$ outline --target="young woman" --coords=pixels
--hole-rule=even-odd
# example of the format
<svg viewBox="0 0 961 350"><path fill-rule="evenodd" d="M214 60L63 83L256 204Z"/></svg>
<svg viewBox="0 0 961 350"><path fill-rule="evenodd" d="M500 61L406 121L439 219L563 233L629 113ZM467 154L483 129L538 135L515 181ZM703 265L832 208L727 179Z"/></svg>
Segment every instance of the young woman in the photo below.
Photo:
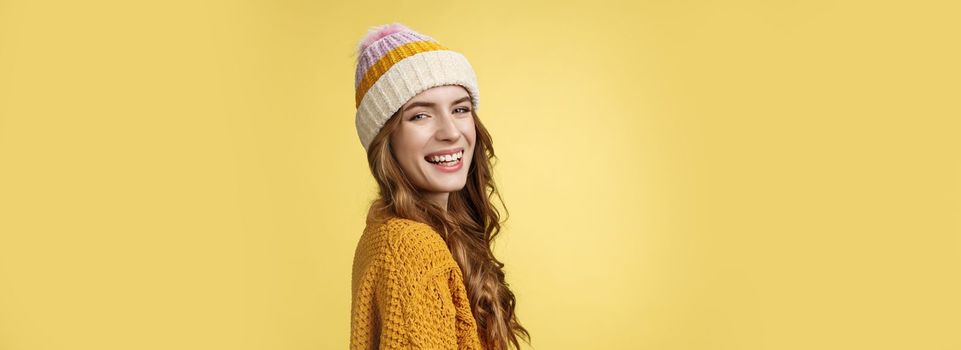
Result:
<svg viewBox="0 0 961 350"><path fill-rule="evenodd" d="M476 114L479 99L475 73L464 56L441 45L432 38L414 31L398 22L372 28L360 42L355 81L357 113L356 126L362 144L367 152L368 164L379 187L379 196L370 206L365 229L358 242L353 263L350 348L355 349L507 349L509 345L519 349L519 337L530 343L529 333L519 323L515 314L515 298L504 278L503 265L492 255L491 242L500 230L499 213L491 201L498 193L492 178L492 161L495 157L491 138Z"/></svg>

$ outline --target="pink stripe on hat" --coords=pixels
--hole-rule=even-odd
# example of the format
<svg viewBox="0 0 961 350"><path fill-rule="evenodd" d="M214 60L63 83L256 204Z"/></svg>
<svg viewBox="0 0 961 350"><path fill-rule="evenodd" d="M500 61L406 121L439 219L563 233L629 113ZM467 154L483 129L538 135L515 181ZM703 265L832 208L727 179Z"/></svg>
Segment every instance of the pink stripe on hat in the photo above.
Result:
<svg viewBox="0 0 961 350"><path fill-rule="evenodd" d="M357 88L367 71L372 66L385 55L392 50L407 43L418 41L435 41L433 38L407 29L406 31L394 32L378 39L366 46L363 51L359 55L355 77L355 89Z"/></svg>

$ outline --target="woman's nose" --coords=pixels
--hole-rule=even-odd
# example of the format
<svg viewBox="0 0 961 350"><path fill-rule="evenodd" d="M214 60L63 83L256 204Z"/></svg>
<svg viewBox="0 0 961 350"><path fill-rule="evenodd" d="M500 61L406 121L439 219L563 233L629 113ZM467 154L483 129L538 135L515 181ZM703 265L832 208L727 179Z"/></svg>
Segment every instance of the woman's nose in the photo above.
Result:
<svg viewBox="0 0 961 350"><path fill-rule="evenodd" d="M437 119L439 124L435 133L435 137L440 140L456 140L460 135L460 131L454 121L453 115L449 113L444 113L441 117Z"/></svg>

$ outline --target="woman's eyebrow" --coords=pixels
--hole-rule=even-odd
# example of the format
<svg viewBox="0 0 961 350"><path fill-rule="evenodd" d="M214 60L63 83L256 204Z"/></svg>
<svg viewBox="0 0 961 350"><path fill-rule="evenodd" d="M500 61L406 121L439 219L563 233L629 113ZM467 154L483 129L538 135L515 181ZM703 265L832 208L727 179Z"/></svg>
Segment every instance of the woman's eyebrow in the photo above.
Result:
<svg viewBox="0 0 961 350"><path fill-rule="evenodd" d="M420 101L416 101L418 102L413 102L404 109L404 111L411 109L415 107L423 106L425 107L429 107L434 108L437 104L430 102ZM470 99L471 98L468 96L461 98L451 103L451 106L470 100Z"/></svg>

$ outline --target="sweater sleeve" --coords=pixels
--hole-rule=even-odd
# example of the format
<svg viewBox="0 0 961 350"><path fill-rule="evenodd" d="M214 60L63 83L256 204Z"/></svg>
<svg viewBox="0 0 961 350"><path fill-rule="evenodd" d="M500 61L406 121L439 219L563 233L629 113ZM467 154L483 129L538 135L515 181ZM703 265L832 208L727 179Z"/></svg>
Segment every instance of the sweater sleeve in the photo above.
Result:
<svg viewBox="0 0 961 350"><path fill-rule="evenodd" d="M443 241L431 236L437 234L428 228L421 226L412 226L393 237L390 243L390 262L387 266L385 298L381 298L383 305L379 309L383 312L380 336L380 349L458 349L456 310L452 298L452 294L448 283L452 266L448 260L442 259L441 249L447 249Z"/></svg>

